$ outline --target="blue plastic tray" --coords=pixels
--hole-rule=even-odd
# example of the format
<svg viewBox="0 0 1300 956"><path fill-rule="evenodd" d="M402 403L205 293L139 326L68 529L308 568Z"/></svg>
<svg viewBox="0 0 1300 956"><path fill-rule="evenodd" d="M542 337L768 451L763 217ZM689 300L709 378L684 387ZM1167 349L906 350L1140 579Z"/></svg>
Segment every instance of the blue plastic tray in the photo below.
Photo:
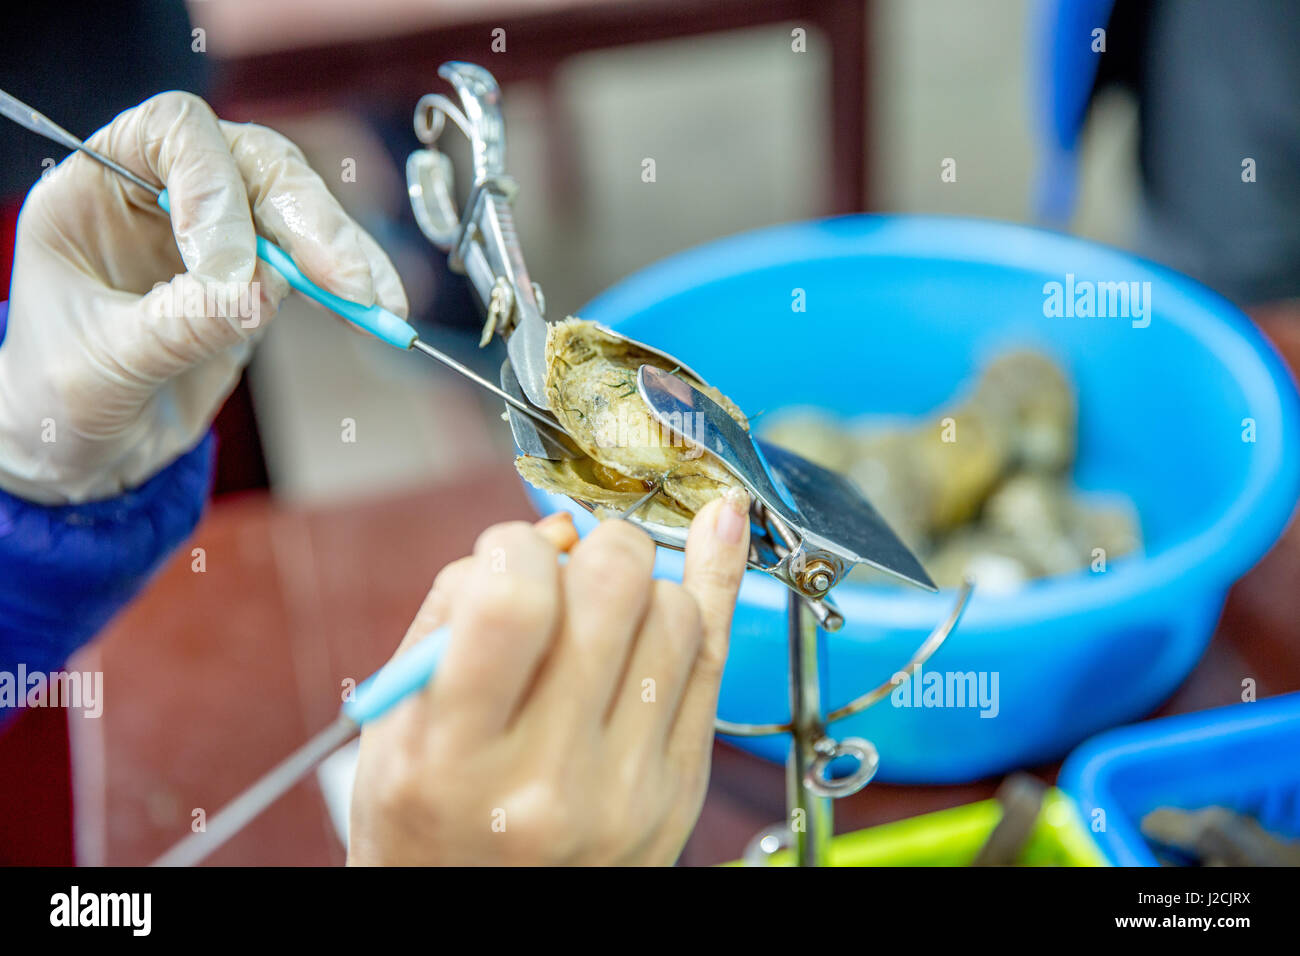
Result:
<svg viewBox="0 0 1300 956"><path fill-rule="evenodd" d="M1036 583L1009 600L976 595L962 625L926 668L998 675L998 715L982 717L976 708L895 708L889 699L833 729L873 739L881 753L881 780L904 782L964 781L1055 758L1098 731L1148 714L1177 687L1202 655L1230 584L1263 554L1283 528L1300 491L1300 406L1286 367L1245 316L1230 303L1188 278L1115 250L1058 234L1002 223L937 217L856 216L779 227L734 237L688 251L630 277L576 314L605 322L681 357L751 414L810 404L850 417L864 413L925 414L949 399L1001 350L1024 343L1043 349L1060 360L1080 392L1080 452L1074 478L1083 487L1129 494L1141 513L1147 555L1113 562L1103 575L1086 572ZM952 604L953 595L845 584L834 592L849 624L829 639L823 703L835 707L893 675ZM788 715L783 587L763 575L750 574L743 590L718 711L728 719L753 722L783 721ZM1044 315L1044 284L1079 280L1151 282L1152 320L1142 329L1126 318L1049 318ZM765 757L783 759L788 742L778 737L737 742ZM540 510L571 509L584 530L593 522L566 499L531 492ZM664 576L680 576L681 555L661 550L659 567ZM1243 442L1243 419L1254 419L1255 442ZM799 289L807 311L792 310Z"/></svg>
<svg viewBox="0 0 1300 956"><path fill-rule="evenodd" d="M1057 785L1077 800L1082 820L1109 861L1120 866L1154 866L1159 864L1138 829L1143 816L1160 805L1193 810L1217 804L1255 817L1265 828L1285 837L1300 839L1300 692L1263 700L1147 722L1100 734L1073 752L1062 769Z"/></svg>

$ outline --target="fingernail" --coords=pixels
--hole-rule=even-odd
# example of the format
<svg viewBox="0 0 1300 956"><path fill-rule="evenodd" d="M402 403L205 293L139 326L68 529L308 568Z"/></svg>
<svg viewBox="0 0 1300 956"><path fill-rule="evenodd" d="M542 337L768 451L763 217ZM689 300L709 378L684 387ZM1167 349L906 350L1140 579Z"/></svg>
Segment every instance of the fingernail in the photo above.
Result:
<svg viewBox="0 0 1300 956"><path fill-rule="evenodd" d="M244 284L250 281L258 260L245 249L237 245L209 251L200 258L197 252L194 253L195 263L193 271L218 283L227 285L236 284ZM185 245L178 241L183 260L187 262L192 261L184 255Z"/></svg>
<svg viewBox="0 0 1300 956"><path fill-rule="evenodd" d="M579 540L579 535L573 524L571 515L567 512L559 512L543 518L534 524L534 528L540 532L559 552L564 553L571 549Z"/></svg>
<svg viewBox="0 0 1300 956"><path fill-rule="evenodd" d="M335 280L336 294L349 301L368 307L375 304L375 297L373 283L368 271L358 270L350 274L339 274Z"/></svg>
<svg viewBox="0 0 1300 956"><path fill-rule="evenodd" d="M358 230L348 227L339 234L330 247L335 260L334 276L339 288L338 295L368 307L376 303L376 290L371 268L365 258Z"/></svg>
<svg viewBox="0 0 1300 956"><path fill-rule="evenodd" d="M726 505L720 509L715 525L715 536L724 543L733 545L740 542L748 523L750 497L743 488L731 486L722 494Z"/></svg>

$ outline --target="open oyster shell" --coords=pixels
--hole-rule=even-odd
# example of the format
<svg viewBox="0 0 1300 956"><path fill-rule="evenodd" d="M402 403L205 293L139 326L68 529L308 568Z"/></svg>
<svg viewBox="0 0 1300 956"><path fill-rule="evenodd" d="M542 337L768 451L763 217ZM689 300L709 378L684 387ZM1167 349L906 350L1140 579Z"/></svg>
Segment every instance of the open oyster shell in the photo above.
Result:
<svg viewBox="0 0 1300 956"><path fill-rule="evenodd" d="M680 375L719 403L741 426L748 428L747 418L726 396L663 358L613 334L596 323L572 318L552 325L548 330L546 390L553 414L589 459L552 461L522 456L515 461L518 472L534 486L619 511L629 506L662 478L662 491L644 507L643 517L671 525L688 524L691 516L738 482L715 458L700 451L673 429L664 428L651 416L636 387L636 370L645 363ZM691 422L683 422L679 431L690 436Z"/></svg>

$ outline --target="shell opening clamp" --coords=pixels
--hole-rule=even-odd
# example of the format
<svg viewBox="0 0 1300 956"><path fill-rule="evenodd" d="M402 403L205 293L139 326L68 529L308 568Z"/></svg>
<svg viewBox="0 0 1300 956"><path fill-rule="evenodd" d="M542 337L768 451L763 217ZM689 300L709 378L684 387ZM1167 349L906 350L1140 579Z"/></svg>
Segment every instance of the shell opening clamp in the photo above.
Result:
<svg viewBox="0 0 1300 956"><path fill-rule="evenodd" d="M778 828L801 866L826 863L832 827L831 800L861 790L875 775L880 759L871 742L854 736L836 740L829 734L829 724L865 710L893 690L893 679L836 708L821 707L819 668L825 632L837 630L844 620L828 593L856 564L868 564L918 586L936 590L922 565L850 481L784 450L757 440L686 377L704 385L705 380L675 357L605 329L664 361L674 374L644 363L636 373L637 392L660 427L716 458L748 491L751 498L751 549L748 566L771 575L787 587L787 633L789 653L790 719L782 723L744 724L717 718L718 732L738 736L790 734L791 750L787 765L789 821L804 819L803 828L783 823ZM527 273L510 207L518 187L504 171L505 143L500 91L490 72L469 63L451 62L438 69L459 96L459 105L441 93L424 96L415 109L415 133L425 147L407 160L408 191L417 223L428 238L448 255L450 267L468 276L487 315L482 345L498 334L505 339L508 358L501 368L500 389L479 380L507 401L507 414L516 444L525 455L556 460L584 455L552 413L545 388L547 324L544 295ZM456 213L451 160L436 147L449 119L470 141L474 177L463 212ZM901 672L910 676L937 650L959 622L971 594L969 583L959 591L954 608L918 648ZM684 550L688 529L655 523L642 513L622 516L644 529L659 545ZM841 757L856 760L856 770L832 779L830 765ZM574 497L574 502L594 513L598 504Z"/></svg>
<svg viewBox="0 0 1300 956"><path fill-rule="evenodd" d="M857 791L870 780L878 763L871 743L851 737L837 742L826 735L827 724L867 708L889 691L887 684L823 715L818 696L818 649L822 636L807 612L829 631L843 624L827 593L853 564L868 563L926 588L934 588L920 565L851 483L787 452L755 440L704 393L671 374L644 364L637 373L638 392L660 424L718 458L749 491L753 502L750 564L788 585L792 718L785 724L746 725L717 720L718 730L733 735L792 734L791 808L808 811L808 827L791 836L799 862L822 862L831 827L827 799ZM256 252L296 289L390 346L427 354L504 399L516 442L527 453L555 459L582 454L550 412L544 387L546 331L543 296L527 275L509 207L516 187L504 173L504 133L498 85L487 71L466 63L448 63L438 71L460 94L463 110L438 93L421 99L416 114L416 136L432 148L450 118L471 141L476 175L463 218L455 214L450 160L434 148L418 151L407 161L410 199L421 228L473 282L488 315L484 340L501 333L509 355L498 387L425 342L405 320L379 306L346 301L315 284L284 251L259 235ZM338 719L225 807L203 834L191 834L157 862L167 864L195 863L233 834L367 721L379 716L432 679L451 632L443 626L363 682ZM99 162L153 195L159 207L170 214L168 193L90 147L28 105L0 90L0 115ZM966 587L949 618L931 633L904 670L910 675L955 628L970 594ZM639 524L661 545L684 548L686 531L641 520L634 513L649 497L648 493L621 516ZM825 778L830 762L841 756L856 757L859 769L836 782ZM702 381L700 377L663 352L634 343ZM697 428L683 429L682 420L695 421Z"/></svg>
<svg viewBox="0 0 1300 956"><path fill-rule="evenodd" d="M511 205L519 187L505 172L505 134L498 85L489 72L473 64L453 62L442 65L438 72L459 94L462 108L442 94L427 94L417 103L414 126L417 138L429 148L412 152L407 161L408 190L417 223L430 242L448 254L450 268L467 275L487 313L483 345L495 332L505 337L513 373L529 402L541 410L549 407L545 392L545 303L541 289L530 280L519 244ZM462 215L457 213L454 197L454 170L450 158L435 148L448 119L468 138L472 152L473 181Z"/></svg>
<svg viewBox="0 0 1300 956"><path fill-rule="evenodd" d="M551 413L545 389L547 323L544 295L528 274L510 207L518 186L505 172L505 134L500 89L489 71L473 64L450 61L438 70L456 92L459 103L440 93L424 95L416 106L414 122L417 138L426 145L407 159L408 191L418 225L433 244L448 254L450 267L468 276L486 313L484 344L495 334L505 338L508 359L501 368L501 390L509 396L507 411L516 443L525 455L555 459L582 455ZM830 631L842 627L843 619L828 593L856 564L867 564L928 590L936 588L920 563L851 482L796 455L753 438L716 403L682 378L644 364L637 375L638 392L659 424L716 457L747 489L753 502L750 566L773 576L805 600L820 625ZM450 121L469 141L474 175L463 211L455 209L453 163L437 146ZM631 516L659 545L679 550L685 547L686 529ZM703 383L705 379L673 356L639 342L632 343ZM580 506L595 512L595 503L574 498Z"/></svg>

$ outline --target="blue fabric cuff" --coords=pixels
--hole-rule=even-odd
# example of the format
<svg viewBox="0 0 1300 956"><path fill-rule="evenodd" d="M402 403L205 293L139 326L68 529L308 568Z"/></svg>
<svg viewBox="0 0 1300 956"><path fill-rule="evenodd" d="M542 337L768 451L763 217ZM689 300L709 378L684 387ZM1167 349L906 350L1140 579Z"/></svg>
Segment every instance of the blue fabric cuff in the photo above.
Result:
<svg viewBox="0 0 1300 956"><path fill-rule="evenodd" d="M28 672L57 670L75 650L92 638L142 587L171 551L194 530L209 494L216 441L210 432L198 445L141 486L112 499L76 505L42 506L0 491L0 670L13 674L20 663Z"/></svg>

